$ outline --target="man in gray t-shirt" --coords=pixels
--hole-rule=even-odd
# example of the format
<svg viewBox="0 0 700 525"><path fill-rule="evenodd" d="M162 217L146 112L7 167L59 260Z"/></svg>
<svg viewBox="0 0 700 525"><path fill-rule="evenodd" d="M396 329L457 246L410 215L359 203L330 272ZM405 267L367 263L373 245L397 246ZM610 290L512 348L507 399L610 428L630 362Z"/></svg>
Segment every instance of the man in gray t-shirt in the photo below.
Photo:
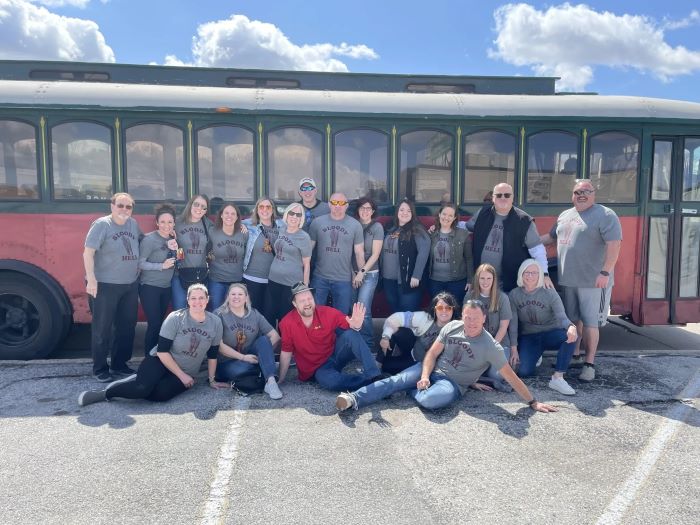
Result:
<svg viewBox="0 0 700 525"><path fill-rule="evenodd" d="M336 400L336 406L340 411L352 407L361 408L397 392L408 390L421 407L431 410L442 408L459 399L469 386L479 390L492 390L489 386L477 382L479 377L492 365L533 410L544 412L555 412L556 408L537 401L526 386L517 376L508 363L502 348L484 328L486 317L486 308L481 301L468 300L462 308L462 321L453 321L444 326L422 362L414 365L396 375L361 388L351 393L341 393Z"/></svg>
<svg viewBox="0 0 700 525"><path fill-rule="evenodd" d="M112 380L114 375L130 375L135 372L127 364L132 354L138 303L138 273L139 245L142 235L138 225L132 216L134 201L128 193L115 193L111 199L111 214L97 219L92 224L86 237L83 256L86 279L86 289L92 315L91 343L93 362L93 374L99 382L108 382ZM107 364L107 356L111 352L111 364Z"/></svg>
<svg viewBox="0 0 700 525"><path fill-rule="evenodd" d="M326 305L329 295L332 297L333 306L347 315L352 304L352 258L354 254L358 269L365 265L363 228L357 220L346 215L348 201L343 193L335 193L330 198L331 213L314 219L309 232L312 244L316 252L316 263L311 280L311 287L315 289L314 297L317 304Z"/></svg>
<svg viewBox="0 0 700 525"><path fill-rule="evenodd" d="M573 191L572 200L574 207L561 213L551 231L541 237L544 245L557 243L559 283L564 287L564 305L569 319L575 323L585 342L586 354L580 377L583 381L592 381L595 377L594 361L599 339L599 328L607 323L611 293L614 282L614 268L621 248L622 232L619 219L613 210L595 203L595 189L589 179L576 180ZM579 354L580 338L574 356Z"/></svg>

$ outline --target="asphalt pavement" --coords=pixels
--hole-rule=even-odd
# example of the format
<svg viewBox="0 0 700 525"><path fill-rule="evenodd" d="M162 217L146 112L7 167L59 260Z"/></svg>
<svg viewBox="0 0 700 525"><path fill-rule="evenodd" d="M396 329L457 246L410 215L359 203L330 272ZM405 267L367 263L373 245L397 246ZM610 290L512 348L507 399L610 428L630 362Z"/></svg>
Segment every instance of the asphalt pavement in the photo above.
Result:
<svg viewBox="0 0 700 525"><path fill-rule="evenodd" d="M0 362L0 473L0 521L4 523L186 523L443 523L655 523L696 524L700 498L700 350L700 336L692 330L669 328L669 333L618 325L604 335L596 380L588 384L577 381L575 367L568 376L578 394L568 397L546 388L554 357L547 355L536 377L525 380L538 399L559 407L557 414L532 413L514 394L469 391L455 406L432 413L417 408L409 396L400 395L365 409L336 413L334 394L291 377L282 387L285 397L276 402L263 395L245 397L207 387L203 375L192 390L165 404L121 400L81 408L76 404L79 391L96 386L86 357L30 362ZM620 339L614 346L609 333Z"/></svg>

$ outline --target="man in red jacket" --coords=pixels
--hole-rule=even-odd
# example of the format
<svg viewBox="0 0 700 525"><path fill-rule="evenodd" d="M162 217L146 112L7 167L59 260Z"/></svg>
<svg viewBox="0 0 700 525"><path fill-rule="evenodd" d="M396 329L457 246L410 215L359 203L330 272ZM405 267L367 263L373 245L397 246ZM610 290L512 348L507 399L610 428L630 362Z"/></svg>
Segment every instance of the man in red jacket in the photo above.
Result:
<svg viewBox="0 0 700 525"><path fill-rule="evenodd" d="M322 388L335 391L354 390L379 378L380 372L373 356L359 332L364 320L365 308L362 303L355 303L349 317L334 308L326 306L316 306L311 288L303 283L299 283L292 288L294 310L288 313L280 322L282 345L280 358L279 383L283 383L293 354L296 360L300 380L305 381L314 378ZM356 357L362 364L363 370L362 374L342 372L343 368Z"/></svg>

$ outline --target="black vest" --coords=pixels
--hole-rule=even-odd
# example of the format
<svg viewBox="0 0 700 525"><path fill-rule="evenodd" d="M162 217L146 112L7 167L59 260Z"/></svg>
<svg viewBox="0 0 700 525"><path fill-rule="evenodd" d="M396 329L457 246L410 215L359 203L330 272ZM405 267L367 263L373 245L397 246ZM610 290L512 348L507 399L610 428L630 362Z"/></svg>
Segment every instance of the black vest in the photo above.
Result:
<svg viewBox="0 0 700 525"><path fill-rule="evenodd" d="M517 272L522 262L531 257L525 243L525 237L532 221L531 217L520 209L513 207L503 222L503 246L500 278L504 292L508 292L517 286ZM481 263L481 258L484 247L495 220L495 211L493 205L480 211L474 226L473 235L473 257L475 270Z"/></svg>

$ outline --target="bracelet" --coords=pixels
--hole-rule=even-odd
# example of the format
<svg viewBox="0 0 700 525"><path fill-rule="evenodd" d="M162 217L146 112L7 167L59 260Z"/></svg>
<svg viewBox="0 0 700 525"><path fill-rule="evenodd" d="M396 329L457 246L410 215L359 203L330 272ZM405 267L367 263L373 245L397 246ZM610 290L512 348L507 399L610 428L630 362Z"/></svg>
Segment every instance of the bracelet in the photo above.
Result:
<svg viewBox="0 0 700 525"><path fill-rule="evenodd" d="M210 376L208 380L210 384L214 382L215 382L215 376Z"/></svg>
<svg viewBox="0 0 700 525"><path fill-rule="evenodd" d="M533 399L531 401L527 402L527 405L531 408L533 408L533 405L537 403L536 397L535 399L533 396Z"/></svg>
<svg viewBox="0 0 700 525"><path fill-rule="evenodd" d="M604 270L601 270L599 273L604 276L609 277L610 273Z"/></svg>
<svg viewBox="0 0 700 525"><path fill-rule="evenodd" d="M366 271L366 269L365 268L361 268L359 271L362 273L365 273Z"/></svg>

